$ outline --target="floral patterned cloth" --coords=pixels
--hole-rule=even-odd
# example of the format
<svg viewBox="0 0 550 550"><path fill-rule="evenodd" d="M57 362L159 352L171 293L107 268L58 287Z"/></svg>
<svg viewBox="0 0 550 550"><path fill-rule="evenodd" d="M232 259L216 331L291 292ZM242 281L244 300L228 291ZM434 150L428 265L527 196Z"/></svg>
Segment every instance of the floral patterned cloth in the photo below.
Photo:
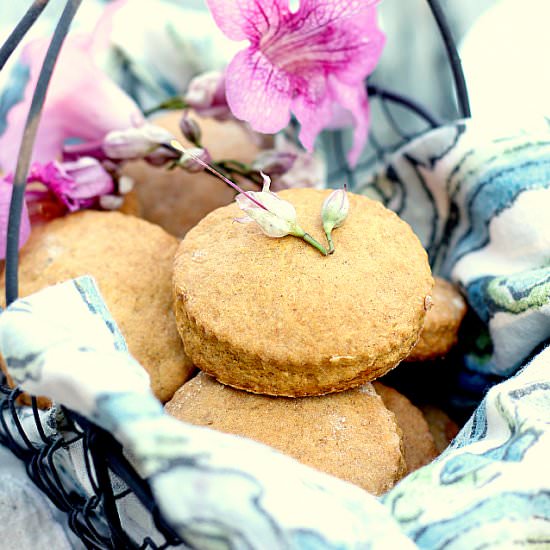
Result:
<svg viewBox="0 0 550 550"><path fill-rule="evenodd" d="M550 343L550 161L550 133L533 134L525 132L495 134L471 121L454 123L426 134L404 147L373 177L365 177L355 191L382 201L411 225L428 251L433 272L460 285L475 313L465 323L470 335L459 359L462 363L455 393L459 401L465 394L476 396L478 401L490 385L511 375Z"/></svg>
<svg viewBox="0 0 550 550"><path fill-rule="evenodd" d="M406 478L380 500L358 488L307 468L261 444L178 422L167 416L150 392L146 374L128 354L123 339L91 278L76 279L14 302L0 317L0 349L15 380L28 392L48 395L111 432L121 442L137 471L148 479L162 514L192 548L308 548L323 549L393 548L458 549L548 545L550 540L550 481L547 465L550 450L550 250L550 135L491 136L472 125L460 122L429 133L401 150L375 177L368 179L355 190L381 199L413 226L428 249L434 270L460 284L484 329L472 341L478 345L466 350L461 380L466 388L486 389L496 376L504 381L492 387L449 449L434 462ZM123 524L136 540L145 535L159 537L151 523L136 517L137 503L132 495L119 503ZM87 489L75 472L73 485L84 494ZM54 409L50 422L60 422L60 412Z"/></svg>

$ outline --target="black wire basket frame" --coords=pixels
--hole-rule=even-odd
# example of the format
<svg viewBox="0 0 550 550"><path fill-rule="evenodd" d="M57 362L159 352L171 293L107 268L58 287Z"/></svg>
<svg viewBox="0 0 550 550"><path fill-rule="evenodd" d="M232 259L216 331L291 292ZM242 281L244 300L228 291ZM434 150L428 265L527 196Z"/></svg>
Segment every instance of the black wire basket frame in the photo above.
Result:
<svg viewBox="0 0 550 550"><path fill-rule="evenodd" d="M67 514L69 526L87 548L102 549L140 548L163 549L177 546L186 547L172 527L162 518L147 482L138 475L124 456L121 446L111 435L73 411L61 408L64 424L64 434L46 432L36 398L31 397L31 406L25 408L27 416L31 414L36 433L32 437L22 423L22 408L16 403L22 390L10 388L4 377L0 382L0 443L8 448L25 463L28 475L47 496L55 506ZM45 58L33 96L25 127L17 161L9 214L5 272L6 305L18 298L18 240L25 189L33 146L48 86L58 55L82 0L67 0L56 27ZM427 0L442 38L453 76L459 118L467 118L471 115L464 76L454 40L438 0ZM141 504L150 514L158 533L155 537L146 536L140 541L132 540L123 527L117 504L131 493L136 496ZM412 113L431 128L441 126L441 121L415 100L377 85L368 84L369 96L380 101L390 125L399 130L388 106L393 104ZM56 465L56 455L78 444L93 493L86 496L66 488ZM0 49L0 70L47 5L50 0L35 0ZM122 481L125 488L116 492L114 480ZM342 149L341 141L335 141L335 149ZM403 142L411 137L399 132ZM347 174L351 179L353 175L349 170Z"/></svg>

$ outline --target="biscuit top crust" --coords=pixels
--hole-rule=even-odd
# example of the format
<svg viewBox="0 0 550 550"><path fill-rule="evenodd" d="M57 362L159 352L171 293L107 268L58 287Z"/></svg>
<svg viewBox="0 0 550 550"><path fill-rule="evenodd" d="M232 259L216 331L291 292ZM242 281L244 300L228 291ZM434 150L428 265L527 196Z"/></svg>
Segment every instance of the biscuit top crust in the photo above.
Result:
<svg viewBox="0 0 550 550"><path fill-rule="evenodd" d="M373 364L381 354L391 351L405 358L416 341L425 316L424 299L430 294L433 283L426 253L409 225L382 205L365 197L349 193L350 207L349 215L344 225L333 232L336 252L327 257L295 237L274 238L266 237L255 223L243 224L233 221L244 213L234 204L216 210L203 219L183 240L176 254L174 277L175 292L183 301L186 315L208 334L213 334L219 342L231 342L232 348L278 362L329 362L336 367L341 362L362 360ZM279 196L295 205L300 226L321 242L325 242L320 215L322 203L331 190L293 189L280 192Z"/></svg>

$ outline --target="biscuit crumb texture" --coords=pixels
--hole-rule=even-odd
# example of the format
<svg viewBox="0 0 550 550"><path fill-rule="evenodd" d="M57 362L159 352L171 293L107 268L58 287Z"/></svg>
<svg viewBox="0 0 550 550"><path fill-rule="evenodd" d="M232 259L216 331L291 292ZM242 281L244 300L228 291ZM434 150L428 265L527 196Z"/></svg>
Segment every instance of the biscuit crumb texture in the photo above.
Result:
<svg viewBox="0 0 550 550"><path fill-rule="evenodd" d="M418 339L425 317L425 299L431 292L433 281L425 251L409 226L378 202L350 193L350 213L344 225L333 232L336 252L327 258L294 236L277 239L265 236L257 225L234 223L243 213L235 204L215 210L189 232L177 251L174 272L174 290L176 319L186 352L196 365L225 384L257 393L288 396L318 395L352 388L383 375L408 355ZM280 197L291 202L296 208L300 225L320 241L324 241L320 215L322 204L330 190L294 189L280 192Z"/></svg>
<svg viewBox="0 0 550 550"><path fill-rule="evenodd" d="M163 403L189 378L194 368L184 351L176 328L172 305L171 276L173 257L179 242L160 228L143 220L116 212L82 211L33 228L31 237L21 251L19 275L21 296L26 296L48 286L83 275L93 275L109 309L127 342L130 352L150 374L152 390Z"/></svg>
<svg viewBox="0 0 550 550"><path fill-rule="evenodd" d="M400 433L393 414L386 409L381 399L371 387L369 391L352 390L328 396L296 399L255 395L222 385L204 373L200 373L176 392L173 398L165 407L167 412L182 421L228 433L243 436L266 444L312 467L358 485L375 495L382 494L391 488L404 474L405 470Z"/></svg>
<svg viewBox="0 0 550 550"><path fill-rule="evenodd" d="M435 277L430 307L427 312L424 324L419 341L405 361L423 361L445 356L457 342L459 329L467 310L466 302L456 287L449 282L439 277Z"/></svg>

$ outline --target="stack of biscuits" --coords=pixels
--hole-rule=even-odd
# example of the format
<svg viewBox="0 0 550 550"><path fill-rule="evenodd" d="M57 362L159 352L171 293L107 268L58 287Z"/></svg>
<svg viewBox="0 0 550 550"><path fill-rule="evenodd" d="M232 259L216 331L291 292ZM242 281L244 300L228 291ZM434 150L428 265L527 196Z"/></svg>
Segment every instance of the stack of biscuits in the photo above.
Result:
<svg viewBox="0 0 550 550"><path fill-rule="evenodd" d="M405 396L377 381L402 361L433 358L445 353L453 345L465 306L454 287L438 279L435 289L426 253L409 226L377 202L350 193L350 212L345 224L334 233L336 252L327 258L297 239L269 239L256 224L242 225L233 222L240 215L236 204L215 210L189 232L178 248L174 265L174 291L176 322L187 355L202 372L180 388L165 407L176 418L264 442L304 463L361 486L373 494L383 494L405 474L432 460L438 452L425 417ZM323 234L319 212L328 191L296 189L279 193L296 207L301 226L320 240Z"/></svg>
<svg viewBox="0 0 550 550"><path fill-rule="evenodd" d="M82 274L93 275L134 356L149 373L154 394L166 405L166 411L178 419L261 441L309 465L356 484L377 495L389 490L402 476L431 461L448 442L456 427L437 409L425 415L400 393L377 380L403 362L401 369L413 368L413 362L444 356L456 341L458 328L465 312L465 303L453 285L436 278L435 287L426 253L410 227L378 202L350 193L350 212L345 224L334 231L335 253L326 257L297 238L267 238L256 224L234 223L242 214L235 203L215 209L198 223L181 242L156 224L117 212L78 212L36 228L22 251L20 263L20 288L22 296ZM321 206L329 191L296 188L279 194L295 206L301 226L319 240L324 237L320 217ZM432 430L425 419L432 419Z"/></svg>

